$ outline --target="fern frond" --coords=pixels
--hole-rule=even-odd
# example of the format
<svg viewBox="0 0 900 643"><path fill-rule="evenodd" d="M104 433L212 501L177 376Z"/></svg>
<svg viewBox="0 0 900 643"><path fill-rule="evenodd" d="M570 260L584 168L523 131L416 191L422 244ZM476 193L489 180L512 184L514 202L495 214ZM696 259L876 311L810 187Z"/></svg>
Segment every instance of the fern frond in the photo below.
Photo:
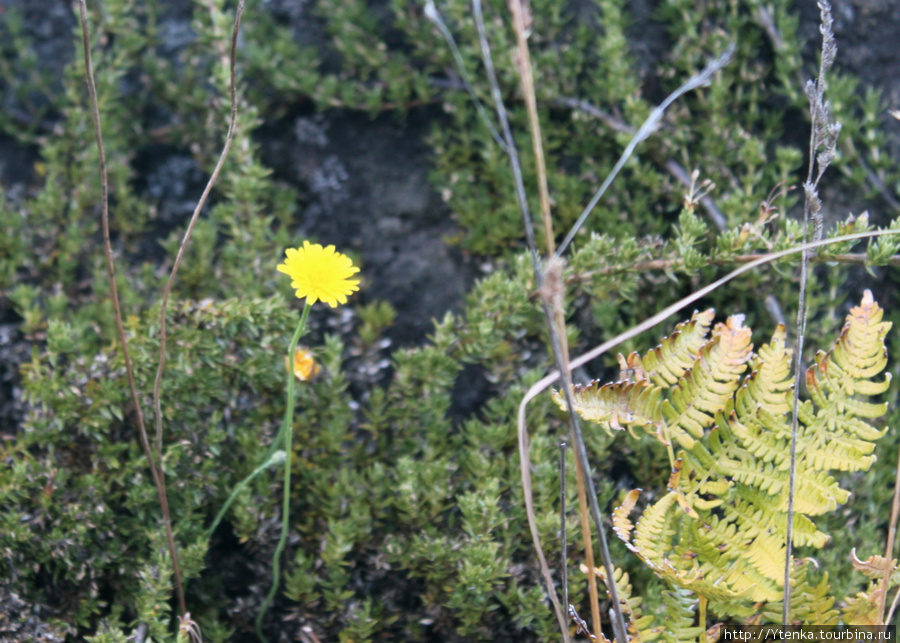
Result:
<svg viewBox="0 0 900 643"><path fill-rule="evenodd" d="M700 351L706 343L706 336L714 318L715 310L709 309L702 312L694 312L690 320L677 325L673 333L662 340L658 346L650 350L640 361L646 375L654 385L664 388L668 388L676 384L693 365Z"/></svg>
<svg viewBox="0 0 900 643"><path fill-rule="evenodd" d="M893 325L889 322L882 322L883 311L874 300L870 290L866 290L860 305L851 309L840 336L832 352L834 359L844 371L857 380L865 380L876 376L884 369L887 359L887 352L883 341L886 334Z"/></svg>
<svg viewBox="0 0 900 643"><path fill-rule="evenodd" d="M734 502L724 507L725 518L733 518L739 524L746 525L746 532L750 535L755 535L759 529L774 529L782 540L786 532L787 514L772 504L770 496L760 490L741 485L736 488ZM814 523L803 514L794 513L793 537L795 546L812 546L818 548L825 546L831 538L817 529Z"/></svg>
<svg viewBox="0 0 900 643"><path fill-rule="evenodd" d="M660 592L666 608L665 631L663 639L667 643L693 642L699 640L702 633L702 629L693 625L695 612L697 604L697 598L689 591L677 588L672 590Z"/></svg>
<svg viewBox="0 0 900 643"><path fill-rule="evenodd" d="M815 469L831 469L845 471L867 470L876 460L875 455L870 455L874 449L874 443L844 435L835 437L826 444L815 450L810 452L806 459L809 465Z"/></svg>
<svg viewBox="0 0 900 643"><path fill-rule="evenodd" d="M851 309L841 333L832 350L827 353L819 352L816 356L816 363L807 370L806 379L812 402L817 409L805 405L801 418L806 426L801 444L801 457L807 464L820 470L829 469L852 471L867 469L874 460L869 443L882 437L886 431L877 429L861 418L872 419L882 416L886 411L888 405L873 403L859 397L879 394L887 390L892 376L887 372L881 382L870 381L884 370L887 360L884 338L891 326L890 322L882 322L883 312L874 300L870 291L866 290L860 305Z"/></svg>
<svg viewBox="0 0 900 643"><path fill-rule="evenodd" d="M754 539L744 550L742 558L749 562L766 580L779 579L779 574L783 574L785 554L785 542L781 535L771 529L760 529ZM783 584L778 582L779 586Z"/></svg>
<svg viewBox="0 0 900 643"><path fill-rule="evenodd" d="M715 413L722 410L737 388L740 377L746 369L747 363L751 355L751 329L742 326L743 316L737 315L729 318L726 323L717 325L712 338L703 348L691 368L671 391L670 397L662 403L663 415L669 427L669 434L685 448L690 449L696 439L703 437L704 430L713 424Z"/></svg>
<svg viewBox="0 0 900 643"><path fill-rule="evenodd" d="M786 416L792 409L791 391L794 387L790 369L792 351L785 347L786 333L783 325L778 325L769 343L763 345L750 361L751 372L736 393L733 413L725 413L728 417L727 427L735 433L744 448L757 459L782 465L787 457L782 439L789 439L791 432L790 424ZM720 422L718 426L726 426Z"/></svg>
<svg viewBox="0 0 900 643"><path fill-rule="evenodd" d="M847 599L847 604L842 610L842 619L845 624L855 626L874 626L880 624L879 595L882 591L878 583L872 582L866 592L858 592L855 597Z"/></svg>
<svg viewBox="0 0 900 643"><path fill-rule="evenodd" d="M838 624L838 613L834 608L835 601L826 572L815 586L809 583L809 570L816 564L810 559L796 559L794 563L791 578L792 587L791 596L791 612L794 623L832 626ZM781 621L783 600L779 599L768 603L753 621L747 624L776 623Z"/></svg>
<svg viewBox="0 0 900 643"><path fill-rule="evenodd" d="M583 419L599 424L608 431L622 431L624 426L652 427L655 432L661 434L662 425L661 402L661 389L645 381L633 382L624 381L601 385L597 380L586 386L574 385L573 392L575 410ZM564 394L560 391L552 391L552 397L562 410L567 411L567 405Z"/></svg>
<svg viewBox="0 0 900 643"><path fill-rule="evenodd" d="M631 538L631 533L634 527L628 516L633 510L642 491L641 489L635 489L627 493L623 502L619 507L614 510L612 515L613 529L620 539L625 543L629 543Z"/></svg>
<svg viewBox="0 0 900 643"><path fill-rule="evenodd" d="M779 561L783 567L783 547L779 548L769 533L759 530L755 537L746 537L737 524L729 519L706 513L700 520L688 526L681 539L682 546L689 545L696 556L691 565L700 569L700 578L683 586L710 600L716 611L722 613L721 603L730 603L740 597L754 601L767 601L778 597L782 591L776 576L770 574L774 562Z"/></svg>
<svg viewBox="0 0 900 643"><path fill-rule="evenodd" d="M804 467L796 472L796 483L794 505L795 512L808 515L817 515L836 510L838 505L846 503L849 497L849 491L842 489L834 478L824 471L813 471ZM782 490L780 507L786 511L788 502L788 491L786 487Z"/></svg>
<svg viewBox="0 0 900 643"><path fill-rule="evenodd" d="M658 566L658 561L663 561L670 550L674 533L674 518L670 508L677 503L677 493L670 491L644 511L637 524L633 545L626 541L626 545L654 567Z"/></svg>
<svg viewBox="0 0 900 643"><path fill-rule="evenodd" d="M614 577L619 598L623 613L626 617L629 639L630 643L649 643L658 639L665 629L661 627L654 627L654 615L643 615L641 607L643 600L632 595L633 589L628 574L616 566L614 572ZM605 570L601 568L594 567L593 573L608 587ZM587 566L582 564L580 568L583 573L589 572ZM607 597L609 593L607 589Z"/></svg>
<svg viewBox="0 0 900 643"><path fill-rule="evenodd" d="M748 458L737 460L720 457L717 461L718 465L717 470L720 474L728 476L741 483L758 489L772 495L777 495L782 492L786 484L783 468L772 463L761 463ZM714 449L719 445L713 440L721 435L721 431L716 431L711 437L710 442Z"/></svg>
<svg viewBox="0 0 900 643"><path fill-rule="evenodd" d="M776 416L782 416L788 413L792 407L790 395L793 385L793 378L791 374L791 363L792 351L786 348L786 331L784 326L780 324L776 328L770 342L760 347L758 354L753 357L750 362L751 375L746 378L744 386L736 395L736 409L740 417L744 420L763 411ZM754 406L745 404L751 400Z"/></svg>
<svg viewBox="0 0 900 643"><path fill-rule="evenodd" d="M741 560L740 555L744 550L734 528L716 517L701 513L701 520L692 519L682 509L674 510L681 494L671 491L645 510L637 525L633 544L626 543L654 572L674 586L690 590L712 601L724 604L746 600L770 600L778 595L779 591L775 582L760 573L749 559Z"/></svg>
<svg viewBox="0 0 900 643"><path fill-rule="evenodd" d="M889 569L892 577L897 570L897 560L888 561L883 556L877 555L871 556L865 560L860 560L857 556L855 547L851 552L851 562L854 568L862 573L867 577L873 580L882 580L886 571ZM892 586L895 580L892 578Z"/></svg>
<svg viewBox="0 0 900 643"><path fill-rule="evenodd" d="M621 364L633 371L638 382L621 382L618 395L652 389L665 399L649 406L665 420L667 434L682 447L676 456L670 451L674 466L665 492L645 509L634 525L629 518L641 491L631 491L613 515L615 533L667 584L708 600L711 612L738 618L761 612L751 602L768 604L765 613L782 597L790 460L792 394L791 357L784 328L779 325L769 342L752 355L749 331L737 315L717 327L675 385L665 389L674 368L660 369L659 363L684 365L683 358L692 351L677 349L681 340L674 335L641 360L635 353ZM886 406L868 397L885 392L891 376L876 380L886 366L884 338L890 326L867 290L860 306L853 309L831 351L819 354L806 375L811 399L800 405L792 538L795 546L825 547L829 539L810 518L833 510L847 501L850 493L840 487L832 472L866 470L874 461L874 442L887 432L869 422L884 413ZM792 576L792 614L802 622L820 624L838 622L826 577L814 587L807 582L807 561L799 561ZM876 585L884 562L874 558L856 563L877 582L853 599L844 614L848 622L868 623L876 616L870 606L881 590ZM694 316L695 330L704 320Z"/></svg>

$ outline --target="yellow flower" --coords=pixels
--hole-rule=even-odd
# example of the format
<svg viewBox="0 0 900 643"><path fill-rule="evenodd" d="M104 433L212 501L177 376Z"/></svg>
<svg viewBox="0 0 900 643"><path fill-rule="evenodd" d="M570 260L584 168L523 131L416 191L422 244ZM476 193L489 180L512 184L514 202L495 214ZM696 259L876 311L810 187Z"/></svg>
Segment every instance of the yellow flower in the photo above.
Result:
<svg viewBox="0 0 900 643"><path fill-rule="evenodd" d="M325 247L304 241L303 247L286 249L286 262L277 266L278 271L288 275L292 280L291 284L298 298L305 298L310 305L320 300L334 307L347 302L347 296L358 290L359 280L349 278L359 270L346 255L336 252L333 245Z"/></svg>

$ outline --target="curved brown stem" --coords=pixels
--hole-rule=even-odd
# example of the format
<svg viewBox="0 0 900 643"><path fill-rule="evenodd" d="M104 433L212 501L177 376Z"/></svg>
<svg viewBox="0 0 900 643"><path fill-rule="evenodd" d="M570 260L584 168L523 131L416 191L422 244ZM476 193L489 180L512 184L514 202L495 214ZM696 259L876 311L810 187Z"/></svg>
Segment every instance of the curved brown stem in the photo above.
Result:
<svg viewBox="0 0 900 643"><path fill-rule="evenodd" d="M235 13L235 19L231 43L230 70L230 92L231 110L228 130L222 152L189 222L174 262L172 270L162 295L160 317L160 350L158 366L154 384L153 400L156 417L156 445L157 455L162 453L162 418L160 394L161 383L166 361L166 345L167 337L166 314L169 297L179 268L187 249L195 225L212 189L216 182L232 145L237 115L236 84L236 52L237 40L244 7L244 0L240 0Z"/></svg>
<svg viewBox="0 0 900 643"><path fill-rule="evenodd" d="M180 614L184 617L187 613L179 563L172 528L166 490L160 467L158 466L148 438L142 410L135 382L132 364L124 331L120 302L116 283L109 228L109 190L106 160L96 88L90 51L90 35L87 17L86 0L79 0L79 17L81 26L87 85L98 152L102 190L101 211L103 241L119 342L122 348L123 358L133 405L135 410L141 442L150 467L160 506L169 551L172 563Z"/></svg>

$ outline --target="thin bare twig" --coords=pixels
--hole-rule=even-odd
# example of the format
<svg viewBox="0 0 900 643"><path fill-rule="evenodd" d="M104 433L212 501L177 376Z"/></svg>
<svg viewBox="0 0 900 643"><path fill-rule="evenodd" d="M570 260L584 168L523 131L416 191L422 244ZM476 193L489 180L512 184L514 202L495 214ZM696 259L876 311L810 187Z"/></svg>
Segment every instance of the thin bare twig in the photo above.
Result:
<svg viewBox="0 0 900 643"><path fill-rule="evenodd" d="M885 626L890 624L894 614L897 607L900 602L900 589L895 594L893 601L892 601L890 609L884 622Z"/></svg>
<svg viewBox="0 0 900 643"><path fill-rule="evenodd" d="M515 66L517 70L528 117L530 133L532 141L547 256L552 257L555 249L555 239L550 210L550 201L546 165L530 53L527 41L532 19L527 3L522 0L508 0L508 6L511 14L516 40ZM542 302L552 316L546 323L555 325L556 338L553 345L559 348L555 355L562 372L569 374L568 364L569 350L566 336L562 277L563 261L553 258L546 269ZM575 457L579 513L586 564L591 571L595 567L586 486L594 484L587 474L581 458ZM596 574L588 574L588 580L594 639L603 640L602 625ZM566 549L564 545L561 558L563 590L563 607L568 607L567 567L568 563ZM566 544L565 502L561 506L561 540ZM566 474L566 460L562 458L558 473L563 480ZM579 430L574 415L569 430L574 435ZM620 627L624 629L624 617L613 620L621 621ZM566 387L570 388L572 379L568 376ZM563 436L560 444L566 444ZM579 450L576 443L576 456ZM561 446L562 454L566 448Z"/></svg>
<svg viewBox="0 0 900 643"><path fill-rule="evenodd" d="M661 259L650 259L621 266L609 266L572 275L566 279L568 283L585 281L594 277L622 272L644 272L654 270L671 270L684 264L681 258ZM816 256L810 258L810 263L837 263L857 265L867 265L869 261L868 255L864 253L845 253L836 255ZM762 253L738 255L727 258L709 259L708 266L723 266L753 262L770 255ZM887 259L885 265L900 266L900 255L894 255Z"/></svg>
<svg viewBox="0 0 900 643"><path fill-rule="evenodd" d="M587 101L565 97L553 99L553 104L580 111L603 123L609 128L618 132L633 136L635 129L617 117L598 108ZM705 193L699 201L706 211L710 219L719 231L724 232L727 228L727 219L709 195ZM690 188L692 180L686 169L673 159L667 159L663 164L668 173L675 178L686 187Z"/></svg>
<svg viewBox="0 0 900 643"><path fill-rule="evenodd" d="M720 232L725 232L727 229L727 219L725 215L718 207L708 193L699 198L699 202L706 211L710 219ZM668 159L664 165L668 172L686 187L692 186L692 180L689 174L685 168L672 159Z"/></svg>
<svg viewBox="0 0 900 643"><path fill-rule="evenodd" d="M560 556L561 566L561 585L563 596L562 605L569 606L568 577L568 571L567 518L567 492L566 461L567 443L565 439L561 439L559 443L560 458L558 469L560 473L560 536L561 552Z"/></svg>
<svg viewBox="0 0 900 643"><path fill-rule="evenodd" d="M87 14L86 0L79 0L79 17L82 33L82 41L87 85L98 153L98 158L102 190L101 213L104 249L119 342L121 346L132 401L135 411L140 439L149 465L156 490L168 547L173 569L174 581L181 616L184 617L187 613L178 555L173 533L165 483L154 456L146 429L143 413L135 382L134 373L124 329L111 244L109 224L109 191L107 167L96 87L90 49L90 35Z"/></svg>
<svg viewBox="0 0 900 643"><path fill-rule="evenodd" d="M533 225L526 197L521 167L493 64L484 26L480 0L472 0L482 53L496 108L508 149L516 190L516 194L526 233L526 238L532 261L536 285L540 290L544 287L545 277L539 260L534 237ZM614 579L614 572L596 492L591 481L590 468L585 445L577 415L570 412L569 419L570 433L576 455L576 472L579 476L579 492L584 491L598 533L601 557L610 580L608 585L614 616L612 620L613 630L621 643L627 640L625 621ZM546 270L554 277L554 291L541 298L542 306L553 353L557 366L563 374L565 396L573 409L571 377L567 363L567 354L564 350L555 323L555 314L550 302L556 299L561 303L561 290L563 286L561 278L562 262L556 258ZM552 577L540 546L540 539L534 527L532 535L547 587L565 642L569 641L568 621L553 588ZM526 504L526 512L530 513L529 524L533 523L534 513L533 502ZM530 473L524 470L521 476L530 478Z"/></svg>
<svg viewBox="0 0 900 643"><path fill-rule="evenodd" d="M530 53L527 42L527 33L530 29L532 20L527 2L523 0L507 0L512 17L517 46L515 58L516 67L519 74L528 117L535 161L542 220L543 221L548 257L554 253L555 243L550 213L550 204L546 165L539 118ZM563 344L565 339L561 337Z"/></svg>
<svg viewBox="0 0 900 643"><path fill-rule="evenodd" d="M472 0L482 53L504 139L507 144L514 180L516 195L522 217L536 282L540 290L544 284L544 277L535 243L533 226L525 192L524 183L517 151L494 68L485 30L480 0ZM564 641L569 641L568 623L566 613L559 604L545 556L540 548L540 540L533 523L534 511L533 502L526 503L526 512L531 514L532 535L541 568ZM543 297L541 302L551 343L551 348L558 367L564 373L565 393L571 404L571 380L568 369L563 366L562 350L554 319L554 314L549 302L552 297ZM582 482L578 487L586 490L592 518L598 530L601 556L611 579L613 568L595 490L592 484ZM577 470L583 471L584 481L591 479L584 442L577 416L569 413L570 431L576 454ZM613 627L620 641L626 641L624 617L613 580L610 591L616 616L613 620ZM530 471L522 470L523 479L530 479ZM562 263L556 262L560 269Z"/></svg>
<svg viewBox="0 0 900 643"><path fill-rule="evenodd" d="M476 108L477 113L495 141L502 150L507 151L507 146L477 95L471 82L463 60L452 34L439 13L433 0L427 0L425 5L424 12L425 17L435 25L449 46L460 75L462 85L468 93ZM447 81L432 79L432 84L439 87Z"/></svg>
<svg viewBox="0 0 900 643"><path fill-rule="evenodd" d="M896 595L891 607L889 616L884 620L884 613L886 598L890 588L890 580L893 570L891 563L893 559L893 553L898 521L900 514L900 451L898 451L898 459L895 474L895 486L893 495L891 516L890 518L887 542L885 548L885 567L881 583L882 589L879 599L879 608L878 613L879 621L885 625L889 624L900 595L900 590Z"/></svg>
<svg viewBox="0 0 900 643"><path fill-rule="evenodd" d="M564 298L564 284L562 274L565 262L552 256L544 276L544 283L539 292L548 324L556 323L554 343L556 362L564 377L565 395L571 404L573 394L571 372L569 365L569 350L565 335ZM586 447L580 437L580 426L574 413L569 413L570 435L576 444L575 457L579 513L586 566L592 571L595 567L588 501L588 486L593 492L593 482L589 474L590 470L586 465ZM588 573L589 596L595 640L604 641L596 574ZM608 553L608 547L602 527L598 527L604 564L607 570L613 567ZM620 605L619 611L613 610L613 626L620 641L625 624ZM618 594L614 585L607 582L612 597ZM564 605L568 605L568 587L564 591ZM564 570L569 562L564 557L561 562ZM564 520L560 529L565 535L566 526ZM565 475L565 466L560 468L560 475ZM583 452L584 460L580 457Z"/></svg>
<svg viewBox="0 0 900 643"><path fill-rule="evenodd" d="M615 131L633 135L635 130L623 121L612 115L597 108L586 101L563 97L553 100L554 104L581 111L599 120ZM708 192L700 197L699 202L706 212L708 217L721 233L727 230L727 217L718 207ZM669 174L690 189L693 184L693 180L685 168L673 159L667 159L662 163ZM785 318L779 301L773 294L767 294L764 301L765 307L775 324L781 324L786 326ZM650 155L652 159L656 156L651 149Z"/></svg>
<svg viewBox="0 0 900 643"><path fill-rule="evenodd" d="M808 173L804 188L804 243L808 238L810 221L813 225L813 240L817 242L821 238L823 227L822 204L817 191L818 184L824 172L834 158L837 138L840 132L840 124L831 121L825 95L826 85L825 74L833 63L837 49L832 28L831 8L828 0L819 0L822 41L820 65L817 80L806 83L806 93L809 99L811 112L811 125ZM790 581L792 565L794 504L795 494L800 385L803 362L803 349L808 316L808 307L806 301L806 291L811 253L806 249L802 254L796 330L796 346L794 356L794 379L788 496L785 561L784 568L782 625L786 630L790 622Z"/></svg>
<svg viewBox="0 0 900 643"><path fill-rule="evenodd" d="M593 480L585 476L583 466L580 466L580 460L576 459L576 472L578 487L578 496L581 527L585 550L585 563L589 571L587 578L594 633L594 638L598 641L603 641L602 626L599 603L599 594L597 585L596 574L591 571L595 569L595 562L593 554L593 540L590 527L590 523L587 518L588 510L586 489L587 485L593 487ZM614 628L618 621L613 611L611 618ZM607 586L611 587L610 583L616 582L607 578ZM617 634L617 639L621 641L621 634Z"/></svg>
<svg viewBox="0 0 900 643"><path fill-rule="evenodd" d="M887 618L885 618L884 623L886 625L890 625L894 617L894 613L897 609L897 604L900 603L900 590L896 590L898 591L894 595L894 599L891 603L891 608L888 612ZM900 472L898 472L898 477L900 477Z"/></svg>
<svg viewBox="0 0 900 643"><path fill-rule="evenodd" d="M715 59L709 62L705 68L690 78L672 93L658 106L654 108L628 144L614 167L569 232L557 250L556 255L560 257L624 165L632 155L637 145L651 135L658 127L667 108L676 100L686 93L709 83L714 75L730 62L735 52L735 46L732 42L724 53Z"/></svg>
<svg viewBox="0 0 900 643"><path fill-rule="evenodd" d="M552 104L583 112L602 122L611 129L618 132L633 136L635 132L634 128L615 116L598 108L587 101L575 98L567 97L557 97L552 100Z"/></svg>
<svg viewBox="0 0 900 643"><path fill-rule="evenodd" d="M237 40L244 7L244 0L239 0L236 10L231 42L230 69L230 95L231 107L229 125L223 149L216 165L192 215L184 235L170 274L162 295L160 318L160 349L158 365L154 385L153 400L156 417L156 447L161 462L163 423L160 394L161 384L166 362L166 347L167 335L166 316L169 297L180 265L188 246L194 227L223 166L232 145L237 115L236 82L236 56Z"/></svg>
<svg viewBox="0 0 900 643"><path fill-rule="evenodd" d="M635 130L629 125L613 115L603 111L586 101L563 97L555 99L552 103L572 109L576 109L585 113L602 122L609 128L622 133L633 135ZM706 212L708 217L721 233L727 230L727 217L718 207L712 197L707 193L700 197L699 202ZM690 189L693 183L692 179L686 169L673 159L666 159L662 164L670 175ZM767 294L764 301L765 307L775 324L787 325L781 305L777 298L771 294ZM651 158L659 156L650 151ZM656 157L657 163L661 160Z"/></svg>
<svg viewBox="0 0 900 643"><path fill-rule="evenodd" d="M486 72L490 83L492 96L513 172L516 197L522 214L527 244L536 281L539 287L543 284L543 276L535 242L533 224L527 202L519 159L494 68L489 44L487 39L480 0L473 0L474 16ZM569 643L568 622L566 613L558 600L549 566L542 550L538 549L537 554L541 570L554 611L565 643ZM558 345L555 340L556 333L548 307L544 304L545 315L548 320L548 328L555 353ZM529 520L533 541L540 542L535 523ZM530 483L530 471L524 468L521 473L524 485L526 480ZM533 498L530 504L526 498L526 513L534 514ZM524 437L520 435L520 442Z"/></svg>
<svg viewBox="0 0 900 643"><path fill-rule="evenodd" d="M506 150L509 156L514 178L515 193L523 218L527 246L538 285L542 280L541 264L537 251L534 233L534 228L525 190L520 162L504 104L492 58L490 47L487 39L480 0L473 0L473 7L486 74L489 80L492 96L501 126L503 139L507 146Z"/></svg>

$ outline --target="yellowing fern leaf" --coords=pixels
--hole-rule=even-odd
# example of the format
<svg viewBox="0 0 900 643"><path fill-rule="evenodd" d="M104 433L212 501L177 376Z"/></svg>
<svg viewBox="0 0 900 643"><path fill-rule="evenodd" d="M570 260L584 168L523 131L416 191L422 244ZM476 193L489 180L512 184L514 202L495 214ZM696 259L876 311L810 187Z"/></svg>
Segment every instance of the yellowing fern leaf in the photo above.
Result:
<svg viewBox="0 0 900 643"><path fill-rule="evenodd" d="M810 559L795 559L792 573L791 612L793 622L826 626L832 626L838 624L838 613L833 608L835 600L831 590L827 573L823 574L819 582L814 586L809 584L808 577L809 569L815 565ZM746 624L781 623L783 600L779 599L765 606L757 616Z"/></svg>
<svg viewBox="0 0 900 643"><path fill-rule="evenodd" d="M666 558L671 548L674 531L674 517L670 510L676 503L677 493L668 492L659 500L645 510L638 522L633 545L626 541L626 545L641 557L653 567L657 567L657 561L661 561Z"/></svg>
<svg viewBox="0 0 900 643"><path fill-rule="evenodd" d="M616 533L655 573L671 585L708 599L710 610L733 616L747 613L745 600L775 602L780 598L783 581L790 461L792 392L791 351L786 346L784 327L777 328L770 342L751 355L750 332L736 315L718 326L674 387L666 389L663 380L651 378L650 359L631 357L625 363L657 384L665 397L660 406L668 434L681 447L665 493L645 509L634 526L627 516L636 506L638 491L632 491L612 517ZM886 406L868 398L886 391L891 378L876 379L886 366L884 338L891 325L882 321L882 311L867 290L860 305L852 310L836 343L828 353L820 352L806 376L811 400L800 404L795 486L793 536L795 546L823 547L829 540L810 518L834 510L850 496L831 474L835 471L856 471L868 468L874 460L874 442L886 432L868 422L884 413ZM799 563L795 579L805 596L814 603L807 612L829 620L837 618L828 599L827 583L812 587L805 585L805 563ZM853 600L844 615L864 624L874 617L868 606L876 587ZM631 385L652 386L645 381Z"/></svg>
<svg viewBox="0 0 900 643"><path fill-rule="evenodd" d="M866 592L860 592L854 597L847 600L847 604L842 611L842 618L847 625L864 626L871 626L880 625L881 618L879 606L882 590L877 582L872 582Z"/></svg>
<svg viewBox="0 0 900 643"><path fill-rule="evenodd" d="M634 527L628 516L633 510L641 493L641 489L636 489L628 492L625 497L623 503L613 512L612 521L614 530L622 541L628 543L631 537L631 533Z"/></svg>
<svg viewBox="0 0 900 643"><path fill-rule="evenodd" d="M696 439L703 437L704 430L713 424L715 413L722 410L737 388L741 376L751 355L751 329L742 326L743 316L737 315L729 318L726 323L717 325L712 338L701 350L699 356L692 367L671 391L670 399L665 400L662 405L663 415L668 425L669 435L688 450Z"/></svg>
<svg viewBox="0 0 900 643"><path fill-rule="evenodd" d="M890 570L891 575L897 568L897 561L893 560L889 561L882 556L878 555L871 556L864 560L860 560L856 554L856 550L854 547L851 552L851 562L854 568L862 573L869 578L875 580L882 580L886 571Z"/></svg>
<svg viewBox="0 0 900 643"><path fill-rule="evenodd" d="M661 389L644 380L637 382L624 381L601 385L597 380L586 386L577 385L573 386L573 395L576 412L584 419L599 424L609 431L621 431L626 426L652 427L657 433L661 433L662 426L661 405ZM560 391L552 391L552 398L565 411L567 406L564 394Z"/></svg>
<svg viewBox="0 0 900 643"><path fill-rule="evenodd" d="M706 337L710 326L714 318L714 309L709 309L702 312L695 312L689 321L677 325L673 333L662 340L658 346L650 350L640 361L646 375L655 385L665 388L675 385L692 366L702 348L706 343Z"/></svg>
<svg viewBox="0 0 900 643"><path fill-rule="evenodd" d="M830 353L819 352L816 356L816 363L807 370L806 379L811 398L817 410L804 421L808 426L801 444L801 459L813 462L818 469L834 469L848 471L867 469L874 460L874 456L865 457L872 451L869 443L882 437L886 430L877 430L861 418L874 419L886 413L886 403L875 404L859 397L879 394L887 390L891 379L889 372L880 383L870 379L881 373L886 366L887 358L884 338L892 324L882 321L883 312L867 289L860 305L852 309L837 341Z"/></svg>
<svg viewBox="0 0 900 643"><path fill-rule="evenodd" d="M628 574L617 567L614 571L614 577L620 604L627 623L629 643L649 643L658 639L665 629L661 627L654 627L654 615L643 615L641 610L642 598L632 596L633 588ZM608 587L605 570L594 566L593 573ZM581 564L580 568L583 573L588 574L588 566Z"/></svg>

